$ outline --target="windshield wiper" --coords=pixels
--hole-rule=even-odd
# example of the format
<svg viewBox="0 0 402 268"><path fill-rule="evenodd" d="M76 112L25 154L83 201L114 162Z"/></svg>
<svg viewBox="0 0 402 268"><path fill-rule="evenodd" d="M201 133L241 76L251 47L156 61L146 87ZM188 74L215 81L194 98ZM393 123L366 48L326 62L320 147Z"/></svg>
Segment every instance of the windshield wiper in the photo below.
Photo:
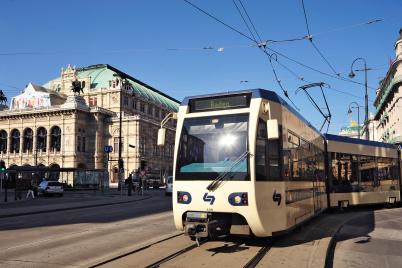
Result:
<svg viewBox="0 0 402 268"><path fill-rule="evenodd" d="M250 155L249 151L246 151L242 154L236 159L234 161L227 171L223 172L222 172L207 186L207 190L212 191L219 187L221 181L230 173L231 173L232 169L236 166L242 161L249 155Z"/></svg>

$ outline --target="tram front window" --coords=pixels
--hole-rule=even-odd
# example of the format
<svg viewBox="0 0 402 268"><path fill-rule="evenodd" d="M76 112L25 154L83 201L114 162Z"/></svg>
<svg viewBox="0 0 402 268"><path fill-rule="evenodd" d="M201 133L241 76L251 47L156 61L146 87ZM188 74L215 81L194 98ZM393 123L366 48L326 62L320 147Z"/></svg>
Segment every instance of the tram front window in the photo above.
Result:
<svg viewBox="0 0 402 268"><path fill-rule="evenodd" d="M184 120L183 127L179 144L179 149L177 159L176 176L176 180L212 180L221 174L226 172L230 172L230 176L225 179L236 180L249 180L248 169L248 143L247 139L248 129L248 114L238 114L234 115L224 115L196 118L188 118Z"/></svg>

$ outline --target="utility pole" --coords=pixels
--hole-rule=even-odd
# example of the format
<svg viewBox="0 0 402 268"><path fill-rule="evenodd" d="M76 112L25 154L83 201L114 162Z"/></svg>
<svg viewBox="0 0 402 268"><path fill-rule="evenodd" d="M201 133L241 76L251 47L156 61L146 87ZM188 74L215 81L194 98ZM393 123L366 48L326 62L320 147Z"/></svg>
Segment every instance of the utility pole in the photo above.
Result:
<svg viewBox="0 0 402 268"><path fill-rule="evenodd" d="M368 82L367 71L372 69L368 68L367 69L367 64L365 59L363 58L357 58L352 62L351 66L351 70L349 74L350 79L355 77L355 73L353 71L353 66L356 61L360 60L364 62L364 69L363 69L365 73L365 119L364 123L365 129L365 136L366 140L369 140L369 130L368 107Z"/></svg>
<svg viewBox="0 0 402 268"><path fill-rule="evenodd" d="M126 77L121 74L117 73L113 75L121 79L121 81L119 81L120 88L119 105L119 134L118 155L118 178L120 186L121 195L122 195L123 189L123 185L122 174L124 171L124 162L122 158L122 107L123 101L122 103L123 95L123 87L125 83L122 82L125 81Z"/></svg>

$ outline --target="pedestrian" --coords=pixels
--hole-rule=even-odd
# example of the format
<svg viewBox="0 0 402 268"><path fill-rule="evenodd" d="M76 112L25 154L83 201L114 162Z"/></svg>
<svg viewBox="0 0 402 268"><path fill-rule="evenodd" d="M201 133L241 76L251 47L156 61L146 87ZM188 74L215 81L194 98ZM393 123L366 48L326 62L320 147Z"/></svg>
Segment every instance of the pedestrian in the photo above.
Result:
<svg viewBox="0 0 402 268"><path fill-rule="evenodd" d="M31 180L29 187L28 186L28 191L26 197L26 199L28 199L30 194L32 197L32 199L36 198L34 196L34 187L32 182Z"/></svg>
<svg viewBox="0 0 402 268"><path fill-rule="evenodd" d="M139 181L138 194L142 193L140 194L143 195L143 180L141 174L139 177Z"/></svg>

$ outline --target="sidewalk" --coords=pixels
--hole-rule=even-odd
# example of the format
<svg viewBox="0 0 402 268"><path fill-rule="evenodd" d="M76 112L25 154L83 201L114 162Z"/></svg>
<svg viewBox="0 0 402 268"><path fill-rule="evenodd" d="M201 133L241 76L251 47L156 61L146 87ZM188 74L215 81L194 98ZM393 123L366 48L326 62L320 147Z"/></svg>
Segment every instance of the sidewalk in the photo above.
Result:
<svg viewBox="0 0 402 268"><path fill-rule="evenodd" d="M8 193L8 202L4 203L4 192L1 193L0 198L0 218L28 215L42 213L68 210L80 208L86 208L124 203L135 202L152 198L152 192L145 192L144 195L133 194L132 196L128 196L126 191L121 192L116 189L112 189L106 192L82 191L72 192L74 191L66 191L63 197L45 197L41 196L34 199L26 199L26 191L22 192L22 200L14 200L14 191Z"/></svg>
<svg viewBox="0 0 402 268"><path fill-rule="evenodd" d="M373 267L402 267L402 208L395 208L391 209L384 209L368 212L347 222L339 231L336 236L336 244L333 261L328 267L360 267L364 268Z"/></svg>

